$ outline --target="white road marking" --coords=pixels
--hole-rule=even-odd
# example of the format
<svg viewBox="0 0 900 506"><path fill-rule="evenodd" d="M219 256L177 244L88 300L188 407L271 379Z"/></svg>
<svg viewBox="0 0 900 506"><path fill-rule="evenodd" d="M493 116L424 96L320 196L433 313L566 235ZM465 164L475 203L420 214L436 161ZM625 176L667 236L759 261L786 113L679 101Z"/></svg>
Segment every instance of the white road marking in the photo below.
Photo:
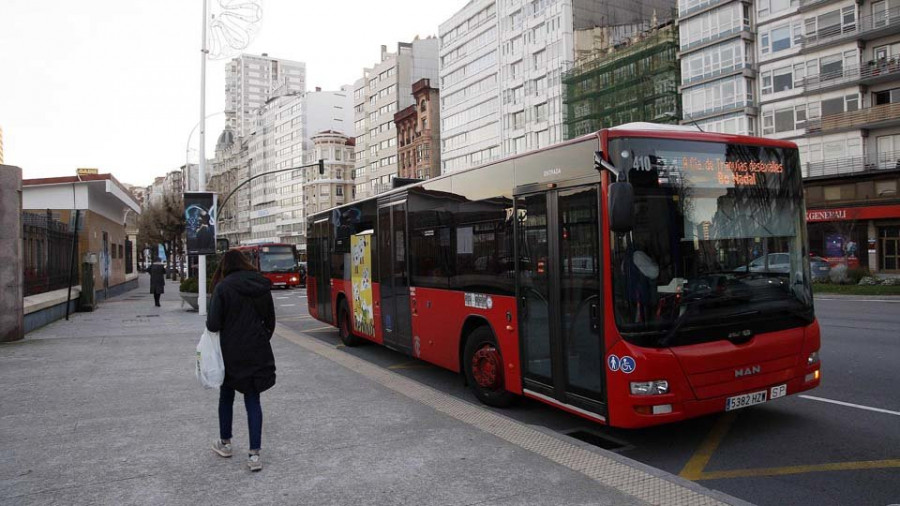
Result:
<svg viewBox="0 0 900 506"><path fill-rule="evenodd" d="M296 304L280 304L279 307L291 307L296 306Z"/></svg>
<svg viewBox="0 0 900 506"><path fill-rule="evenodd" d="M283 296L285 297L276 297L276 299L287 299L291 297Z"/></svg>
<svg viewBox="0 0 900 506"><path fill-rule="evenodd" d="M882 299L861 299L839 298L814 297L814 300L844 301L853 302L870 302L893 303L900 303L900 300Z"/></svg>
<svg viewBox="0 0 900 506"><path fill-rule="evenodd" d="M900 416L900 412L861 405L840 401L806 395L799 395L798 397L810 400L823 402L865 410L893 415Z"/></svg>
<svg viewBox="0 0 900 506"><path fill-rule="evenodd" d="M299 298L307 298L307 296L303 295L299 296L297 297Z"/></svg>

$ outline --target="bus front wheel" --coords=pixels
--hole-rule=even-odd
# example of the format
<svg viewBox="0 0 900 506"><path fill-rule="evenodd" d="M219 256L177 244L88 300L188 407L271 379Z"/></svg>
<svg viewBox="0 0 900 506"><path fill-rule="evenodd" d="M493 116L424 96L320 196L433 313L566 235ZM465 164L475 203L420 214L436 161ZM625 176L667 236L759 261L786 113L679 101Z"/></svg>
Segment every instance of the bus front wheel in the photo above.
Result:
<svg viewBox="0 0 900 506"><path fill-rule="evenodd" d="M467 382L475 395L482 403L495 407L508 407L516 400L516 396L505 389L505 374L502 357L495 338L489 327L483 326L477 328L469 335L464 352L464 368Z"/></svg>
<svg viewBox="0 0 900 506"><path fill-rule="evenodd" d="M342 299L339 307L338 318L339 335L342 342L345 346L352 347L357 346L362 343L362 339L352 333L352 325L350 312L346 300Z"/></svg>

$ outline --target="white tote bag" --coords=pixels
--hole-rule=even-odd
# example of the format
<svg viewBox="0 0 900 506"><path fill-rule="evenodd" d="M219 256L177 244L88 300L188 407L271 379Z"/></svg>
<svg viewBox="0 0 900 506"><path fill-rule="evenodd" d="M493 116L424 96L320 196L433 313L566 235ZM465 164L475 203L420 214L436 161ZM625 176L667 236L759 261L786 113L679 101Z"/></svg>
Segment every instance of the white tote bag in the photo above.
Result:
<svg viewBox="0 0 900 506"><path fill-rule="evenodd" d="M223 359L220 344L219 333L205 329L196 348L196 368L195 372L202 385L207 388L219 388L223 383L225 372Z"/></svg>

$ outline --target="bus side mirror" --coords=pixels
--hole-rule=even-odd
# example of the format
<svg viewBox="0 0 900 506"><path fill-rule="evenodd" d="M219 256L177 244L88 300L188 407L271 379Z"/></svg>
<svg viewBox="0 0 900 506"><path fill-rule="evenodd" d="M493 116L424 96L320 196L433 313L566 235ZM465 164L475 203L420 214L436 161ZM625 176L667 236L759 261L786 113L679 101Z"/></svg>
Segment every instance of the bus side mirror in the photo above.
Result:
<svg viewBox="0 0 900 506"><path fill-rule="evenodd" d="M633 227L634 212L633 208L634 202L634 197L633 186L628 182L616 182L610 184L608 195L608 209L610 230L617 233L626 233L631 231Z"/></svg>

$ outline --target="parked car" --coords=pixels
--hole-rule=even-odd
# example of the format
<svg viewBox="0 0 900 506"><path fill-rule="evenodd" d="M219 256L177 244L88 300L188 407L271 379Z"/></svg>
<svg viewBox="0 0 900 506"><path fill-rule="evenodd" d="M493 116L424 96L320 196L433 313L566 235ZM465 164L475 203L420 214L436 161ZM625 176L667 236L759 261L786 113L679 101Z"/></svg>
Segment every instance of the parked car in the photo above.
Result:
<svg viewBox="0 0 900 506"><path fill-rule="evenodd" d="M788 253L772 253L759 257L750 262L749 267L750 272L763 272L786 273L790 273L790 257ZM735 269L735 272L747 272L747 266L742 266Z"/></svg>
<svg viewBox="0 0 900 506"><path fill-rule="evenodd" d="M810 256L810 262L811 276L813 281L824 281L828 279L831 268L830 263L824 258L817 256Z"/></svg>

